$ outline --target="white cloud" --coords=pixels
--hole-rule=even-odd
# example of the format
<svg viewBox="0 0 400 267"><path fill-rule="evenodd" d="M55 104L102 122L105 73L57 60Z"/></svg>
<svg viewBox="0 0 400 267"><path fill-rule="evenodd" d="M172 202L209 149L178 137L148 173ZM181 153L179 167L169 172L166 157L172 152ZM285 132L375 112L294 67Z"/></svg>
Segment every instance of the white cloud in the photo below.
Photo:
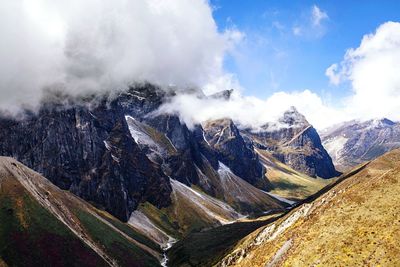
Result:
<svg viewBox="0 0 400 267"><path fill-rule="evenodd" d="M3 1L0 5L0 80L0 108L11 107L20 102L38 103L43 87L61 83L69 93L77 93L88 90L118 89L133 81L148 81L163 85L174 84L181 87L190 86L202 86L224 74L222 65L225 53L244 37L238 29L231 29L223 33L219 33L208 2L204 0L150 0L136 1L114 0L73 0L69 1L55 0L17 0Z"/></svg>
<svg viewBox="0 0 400 267"><path fill-rule="evenodd" d="M253 97L247 97L236 94L231 101L224 101L212 99L202 99L189 95L179 96L170 103L163 106L163 112L172 112L181 114L181 118L190 126L205 120L229 117L242 126L251 126L256 128L270 121L274 121L286 110L291 106L295 106L317 129L322 129L344 121L355 119L369 119L386 117L393 120L400 120L400 23L394 22L387 22L378 27L375 33L364 36L359 47L347 51L342 62L338 64L333 64L326 70L326 74L330 79L331 83L338 84L348 81L352 87L352 95L338 100L335 105L325 101L322 97L308 90L296 92L278 92L264 100ZM227 88L235 86L226 82L234 80L230 76L225 82L222 78L211 91L215 92L219 88Z"/></svg>
<svg viewBox="0 0 400 267"><path fill-rule="evenodd" d="M348 80L352 86L353 94L345 99L346 113L351 117L355 117L364 119L386 117L390 119L400 120L400 23L396 22L388 22L379 26L375 33L365 35L362 40L358 48L347 50L343 60L339 65L335 64L328 68L326 73L334 85Z"/></svg>
<svg viewBox="0 0 400 267"><path fill-rule="evenodd" d="M327 13L321 10L317 5L313 5L311 13L311 19L313 26L318 27L320 26L322 21L326 19L328 19L328 17Z"/></svg>
<svg viewBox="0 0 400 267"><path fill-rule="evenodd" d="M317 5L313 5L301 19L292 27L292 34L299 37L302 36L310 38L319 38L323 36L326 32L326 28L323 24L323 21L329 19L328 13L320 9Z"/></svg>
<svg viewBox="0 0 400 267"><path fill-rule="evenodd" d="M333 64L329 67L326 70L325 75L329 77L330 82L335 85L336 85L340 84L341 80L341 75L337 73L338 69L338 64L334 63L336 64Z"/></svg>
<svg viewBox="0 0 400 267"><path fill-rule="evenodd" d="M288 93L286 92L279 92L264 100L254 97L243 96L236 92L229 101L218 99L210 99L200 98L195 95L184 94L174 97L171 102L163 105L158 111L160 113L168 113L179 114L182 121L191 127L206 120L224 118L231 118L241 127L251 127L256 129L267 122L275 121L287 110L294 105L316 128L321 129L344 120L343 114L339 111L329 107L318 95L308 90Z"/></svg>

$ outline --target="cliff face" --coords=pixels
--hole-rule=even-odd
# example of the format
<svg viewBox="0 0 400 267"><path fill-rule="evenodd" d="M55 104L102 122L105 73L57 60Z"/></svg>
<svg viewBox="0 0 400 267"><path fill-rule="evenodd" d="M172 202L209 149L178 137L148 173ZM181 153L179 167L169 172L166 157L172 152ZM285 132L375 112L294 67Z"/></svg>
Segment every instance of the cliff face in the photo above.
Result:
<svg viewBox="0 0 400 267"><path fill-rule="evenodd" d="M204 139L210 147L215 150L217 159L230 168L234 174L244 179L251 184L264 189L268 189L268 184L264 177L265 172L251 144L246 144L238 129L231 119L220 119L220 120L208 121L203 124L204 132Z"/></svg>
<svg viewBox="0 0 400 267"><path fill-rule="evenodd" d="M178 115L153 113L174 93L164 91L151 85L135 86L117 96L99 95L79 99L56 94L45 101L37 113L26 113L22 119L0 117L0 155L14 157L31 168L41 173L62 189L68 190L99 207L108 211L125 222L141 202L149 202L157 208L170 206L172 189L170 179L174 179L188 186L197 185L206 193L221 200L226 200L226 192L222 189L223 179L219 173L221 163L230 168L233 174L251 184L253 190L266 189L268 184L264 176L264 170L252 148L246 144L233 122L209 125L205 130L199 125L190 131L179 119ZM280 206L278 201L265 194L262 198L264 208ZM224 129L218 143L214 138L217 131ZM252 202L247 200L246 212L252 212ZM247 195L242 199L250 199Z"/></svg>
<svg viewBox="0 0 400 267"><path fill-rule="evenodd" d="M329 178L339 175L335 169L330 156L322 145L321 140L316 130L307 121L303 115L298 112L295 108L291 108L290 110L286 111L283 115L277 122L264 125L259 131L245 130L241 131L248 141L259 149L271 152L274 157L295 170L306 174L313 177Z"/></svg>
<svg viewBox="0 0 400 267"><path fill-rule="evenodd" d="M55 103L46 103L36 115L31 115L21 120L1 119L0 144L0 154L14 157L28 166L41 173L62 189L69 190L79 196L98 205L113 214L120 219L125 221L129 218L130 212L136 208L139 202L148 201L158 207L167 206L170 202L170 196L171 188L168 177L153 163L148 159L131 137L124 116L125 111L123 101L115 100L109 104L104 98L93 107L86 104L62 105Z"/></svg>

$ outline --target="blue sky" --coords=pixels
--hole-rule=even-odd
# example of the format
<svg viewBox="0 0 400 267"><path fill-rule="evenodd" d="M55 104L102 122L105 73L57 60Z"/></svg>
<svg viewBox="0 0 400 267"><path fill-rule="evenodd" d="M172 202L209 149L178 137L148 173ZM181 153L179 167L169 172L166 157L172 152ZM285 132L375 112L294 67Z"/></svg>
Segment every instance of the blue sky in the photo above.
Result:
<svg viewBox="0 0 400 267"><path fill-rule="evenodd" d="M212 0L211 4L214 8L213 15L220 31L233 27L245 34L245 38L238 46L235 52L227 57L225 63L226 70L236 74L241 84L245 89L244 94L265 98L278 91L297 91L308 89L333 102L351 93L350 85L345 83L338 86L331 85L324 72L330 65L341 61L347 49L359 46L362 38L365 34L373 33L378 26L384 22L400 20L400 1L277 1L271 0L267 1L257 0L249 1L227 0ZM326 15L320 20L318 25L314 24L312 13L314 6Z"/></svg>

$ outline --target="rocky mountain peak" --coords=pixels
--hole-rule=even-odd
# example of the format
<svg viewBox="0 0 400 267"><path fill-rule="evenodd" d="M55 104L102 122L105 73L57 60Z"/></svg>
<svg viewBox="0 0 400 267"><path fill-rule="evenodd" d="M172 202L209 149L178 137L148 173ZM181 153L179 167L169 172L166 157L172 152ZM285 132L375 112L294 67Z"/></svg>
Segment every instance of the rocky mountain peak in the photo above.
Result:
<svg viewBox="0 0 400 267"><path fill-rule="evenodd" d="M285 124L289 126L295 126L301 127L310 125L308 121L306 119L304 115L299 112L298 111L294 106L291 106L288 110L284 112L282 116L278 121L283 124Z"/></svg>
<svg viewBox="0 0 400 267"><path fill-rule="evenodd" d="M395 125L396 123L386 118L381 118L383 119L375 119L370 121L371 126L375 127L376 128L389 127Z"/></svg>
<svg viewBox="0 0 400 267"><path fill-rule="evenodd" d="M332 157L337 167L342 170L347 170L363 162L371 160L395 148L400 147L400 125L386 118L381 119L376 119L365 121L356 121L346 122L336 126L332 127L323 133L322 137L323 143Z"/></svg>
<svg viewBox="0 0 400 267"><path fill-rule="evenodd" d="M217 152L217 156L218 160L230 168L234 174L242 178L251 184L263 189L267 189L268 185L266 180L264 178L265 171L258 159L257 155L253 150L252 145L245 142L239 130L231 119L224 118L205 122L202 126L204 130L204 138L208 145Z"/></svg>
<svg viewBox="0 0 400 267"><path fill-rule="evenodd" d="M280 119L276 122L265 124L260 131L256 132L245 130L242 131L246 138L258 148L272 153L274 157L296 170L313 177L317 176L325 178L329 178L338 175L333 165L332 160L327 152L321 143L321 140L317 132L301 113L300 114L294 106L283 113Z"/></svg>
<svg viewBox="0 0 400 267"><path fill-rule="evenodd" d="M229 100L234 90L235 89L231 89L229 90L225 90L212 94L207 97L217 99Z"/></svg>

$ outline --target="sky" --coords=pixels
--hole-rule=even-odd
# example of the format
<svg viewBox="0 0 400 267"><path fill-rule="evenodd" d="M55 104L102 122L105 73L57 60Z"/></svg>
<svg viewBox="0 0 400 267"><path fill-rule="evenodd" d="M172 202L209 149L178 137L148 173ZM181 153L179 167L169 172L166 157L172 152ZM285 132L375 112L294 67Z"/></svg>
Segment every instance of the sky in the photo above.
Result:
<svg viewBox="0 0 400 267"><path fill-rule="evenodd" d="M165 88L179 89L179 94L160 108L159 112L178 114L183 122L190 126L211 119L230 117L241 127L258 128L265 123L276 120L287 109L294 105L319 130L347 120L358 119L363 120L387 117L400 122L400 2L387 0L377 1L281 1L195 0L140 0L135 1L117 0L5 0L0 3L0 109L18 113L22 107L38 108L47 91L56 90L73 95L108 91L119 92L133 83L150 82ZM195 88L209 94L232 88L236 91L229 101L201 99L190 93Z"/></svg>
<svg viewBox="0 0 400 267"><path fill-rule="evenodd" d="M226 60L225 66L228 71L236 74L242 86L246 89L245 94L266 98L275 92L284 91L292 91L308 89L326 97L331 97L333 101L350 94L348 85L332 86L324 71L332 64L341 60L347 49L354 47L358 47L364 35L372 32L385 21L400 21L400 1L392 1L315 1L255 0L246 2L235 0L212 0L210 4L214 7L213 16L220 30L235 27L245 35L245 39L234 54L229 56ZM315 13L315 6L322 15L318 18Z"/></svg>

